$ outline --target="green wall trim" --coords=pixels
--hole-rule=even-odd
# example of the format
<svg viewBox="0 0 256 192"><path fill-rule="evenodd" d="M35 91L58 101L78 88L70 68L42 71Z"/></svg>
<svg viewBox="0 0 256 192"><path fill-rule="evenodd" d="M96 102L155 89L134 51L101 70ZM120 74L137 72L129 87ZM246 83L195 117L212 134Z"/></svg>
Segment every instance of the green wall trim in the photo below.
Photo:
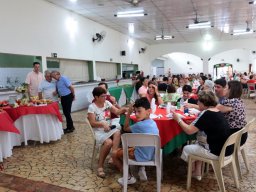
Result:
<svg viewBox="0 0 256 192"><path fill-rule="evenodd" d="M41 63L42 61L42 60L41 56L36 56L20 55L14 54L0 53L0 67L3 68L32 68L33 66L33 62L37 61Z"/></svg>

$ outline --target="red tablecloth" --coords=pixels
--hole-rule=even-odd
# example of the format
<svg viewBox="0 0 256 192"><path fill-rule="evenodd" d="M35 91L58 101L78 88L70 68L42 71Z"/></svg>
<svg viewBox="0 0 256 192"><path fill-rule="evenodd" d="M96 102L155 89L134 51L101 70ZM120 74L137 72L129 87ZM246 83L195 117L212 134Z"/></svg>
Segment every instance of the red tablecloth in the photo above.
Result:
<svg viewBox="0 0 256 192"><path fill-rule="evenodd" d="M13 121L10 117L7 112L3 111L0 111L0 131L11 132L15 133L20 134L19 130L15 127Z"/></svg>
<svg viewBox="0 0 256 192"><path fill-rule="evenodd" d="M166 109L162 109L158 108L157 109L155 113L157 115L161 114L164 117L158 118L153 119L156 123L158 127L161 140L161 145L162 147L172 140L172 139L183 131L182 129L175 120L167 118L166 115ZM196 116L184 116L183 120L188 124L195 120ZM136 118L135 116L131 116L131 119L136 122ZM184 113L178 110L177 111L177 112L183 115L184 115Z"/></svg>
<svg viewBox="0 0 256 192"><path fill-rule="evenodd" d="M56 115L60 122L61 121L62 123L62 117L59 110L58 103L56 102L54 102L45 106L23 106L15 108L3 108L9 115L13 121L15 121L22 116L32 114L49 114Z"/></svg>

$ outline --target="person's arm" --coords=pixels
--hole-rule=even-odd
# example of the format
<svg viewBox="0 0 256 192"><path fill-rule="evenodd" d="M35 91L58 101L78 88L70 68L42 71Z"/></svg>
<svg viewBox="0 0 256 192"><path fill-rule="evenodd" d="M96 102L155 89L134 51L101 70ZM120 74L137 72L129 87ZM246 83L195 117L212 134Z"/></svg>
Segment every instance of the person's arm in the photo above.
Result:
<svg viewBox="0 0 256 192"><path fill-rule="evenodd" d="M226 106L219 104L217 105L217 109L218 109L223 113L231 112L233 109L232 107Z"/></svg>
<svg viewBox="0 0 256 192"><path fill-rule="evenodd" d="M127 108L123 107L119 109L117 108L113 105L112 105L110 109L110 111L116 115L119 115L125 113L127 110Z"/></svg>
<svg viewBox="0 0 256 192"><path fill-rule="evenodd" d="M74 88L71 84L69 87L69 88L73 96L73 100L75 100L75 93Z"/></svg>
<svg viewBox="0 0 256 192"><path fill-rule="evenodd" d="M118 109L122 108L118 105L118 104L115 98L116 97L110 96L110 99L113 105Z"/></svg>
<svg viewBox="0 0 256 192"><path fill-rule="evenodd" d="M157 102L159 105L164 103L159 93L158 88L156 85L151 85L154 86L156 97L157 95Z"/></svg>
<svg viewBox="0 0 256 192"><path fill-rule="evenodd" d="M106 132L110 130L110 128L107 122L103 121L96 121L95 118L95 114L93 113L88 113L88 119L90 124L93 128L97 128L101 127L104 128L105 133Z"/></svg>
<svg viewBox="0 0 256 192"><path fill-rule="evenodd" d="M185 102L184 107L189 108L194 108L199 110L199 106L195 104L187 103L186 104Z"/></svg>
<svg viewBox="0 0 256 192"><path fill-rule="evenodd" d="M130 116L133 110L133 105L130 105L126 115L124 125L123 130L127 132L131 132L130 123L129 125L130 120Z"/></svg>
<svg viewBox="0 0 256 192"><path fill-rule="evenodd" d="M185 123L179 115L180 114L178 114L174 112L173 113L173 119L178 122L178 123L185 133L189 134L190 135L191 135L199 131L199 129L193 125L191 124L189 125Z"/></svg>

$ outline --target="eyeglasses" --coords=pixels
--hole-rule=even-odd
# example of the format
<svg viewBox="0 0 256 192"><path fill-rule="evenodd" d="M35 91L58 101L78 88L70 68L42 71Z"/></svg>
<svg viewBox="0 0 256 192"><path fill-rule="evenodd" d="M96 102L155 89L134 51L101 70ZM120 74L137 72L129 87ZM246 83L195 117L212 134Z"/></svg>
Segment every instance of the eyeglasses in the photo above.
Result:
<svg viewBox="0 0 256 192"><path fill-rule="evenodd" d="M102 95L99 97L105 98L108 96L106 95Z"/></svg>

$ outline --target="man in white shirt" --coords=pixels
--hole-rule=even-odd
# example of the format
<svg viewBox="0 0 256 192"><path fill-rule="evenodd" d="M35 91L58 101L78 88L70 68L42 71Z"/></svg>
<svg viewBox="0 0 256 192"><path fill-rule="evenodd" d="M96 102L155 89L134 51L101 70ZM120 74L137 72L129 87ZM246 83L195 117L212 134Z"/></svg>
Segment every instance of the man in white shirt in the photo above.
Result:
<svg viewBox="0 0 256 192"><path fill-rule="evenodd" d="M51 72L47 70L44 73L45 77L45 81L44 79L39 85L38 89L38 93L39 99L49 99L53 101L57 101L58 99L56 89L56 84L53 80L52 82Z"/></svg>
<svg viewBox="0 0 256 192"><path fill-rule="evenodd" d="M25 83L28 84L28 93L30 97L38 96L38 87L41 82L43 79L43 75L40 71L40 63L38 62L34 62L33 65L33 71L32 71L28 73L26 78Z"/></svg>

